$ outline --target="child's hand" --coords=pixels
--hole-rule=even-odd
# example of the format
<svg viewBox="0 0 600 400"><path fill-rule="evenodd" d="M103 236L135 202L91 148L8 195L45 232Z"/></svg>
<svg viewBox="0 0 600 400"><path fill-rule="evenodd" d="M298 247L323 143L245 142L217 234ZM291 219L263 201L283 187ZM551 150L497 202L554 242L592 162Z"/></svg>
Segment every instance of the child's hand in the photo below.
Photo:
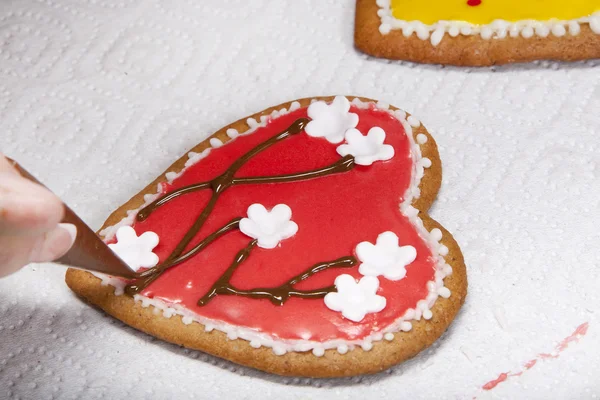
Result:
<svg viewBox="0 0 600 400"><path fill-rule="evenodd" d="M76 235L76 227L71 224L59 224L65 212L62 203L56 196L46 189L22 177L0 153L0 277L8 275L18 270L22 267L32 262L46 262L54 260L66 253L71 246Z"/></svg>

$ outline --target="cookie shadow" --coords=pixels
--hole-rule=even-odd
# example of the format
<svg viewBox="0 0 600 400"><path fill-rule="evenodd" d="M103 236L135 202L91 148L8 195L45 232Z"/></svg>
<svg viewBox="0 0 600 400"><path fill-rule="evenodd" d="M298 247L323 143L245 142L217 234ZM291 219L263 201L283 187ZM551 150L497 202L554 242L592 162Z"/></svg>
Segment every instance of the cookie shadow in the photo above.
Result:
<svg viewBox="0 0 600 400"><path fill-rule="evenodd" d="M447 348L448 336L453 334L455 327L461 323L463 312L459 313L446 332L431 346L423 351L413 358L389 369L376 374L339 378L304 378L279 376L237 364L197 350L188 349L184 347L161 340L129 326L110 316L100 309L94 306L89 307L115 327L139 340L168 351L176 355L189 358L212 366L236 375L253 379L259 379L281 385L301 387L329 388L373 385L385 380L398 378L407 371L415 369L425 370L434 364L435 355L440 351L451 350ZM86 302L74 295L79 301Z"/></svg>

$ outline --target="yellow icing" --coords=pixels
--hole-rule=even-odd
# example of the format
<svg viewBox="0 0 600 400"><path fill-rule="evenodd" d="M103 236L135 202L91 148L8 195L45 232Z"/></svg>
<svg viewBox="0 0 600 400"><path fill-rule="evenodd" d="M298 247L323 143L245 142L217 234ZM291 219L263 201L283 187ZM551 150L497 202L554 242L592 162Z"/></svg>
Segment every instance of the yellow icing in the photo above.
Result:
<svg viewBox="0 0 600 400"><path fill-rule="evenodd" d="M466 0L391 0L392 15L397 19L410 21L417 20L429 25L441 20L452 21L464 21L478 25L490 23L495 20L500 19L512 22L529 19L543 21L554 19L565 20L577 19L591 15L596 11L600 11L600 0L481 0L481 4L474 6L469 6Z"/></svg>

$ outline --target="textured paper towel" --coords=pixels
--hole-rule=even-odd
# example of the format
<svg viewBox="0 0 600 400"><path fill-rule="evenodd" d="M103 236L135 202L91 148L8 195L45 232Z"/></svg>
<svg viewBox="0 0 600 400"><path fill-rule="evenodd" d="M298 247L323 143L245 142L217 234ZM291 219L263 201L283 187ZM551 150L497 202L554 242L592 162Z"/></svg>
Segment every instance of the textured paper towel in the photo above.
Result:
<svg viewBox="0 0 600 400"><path fill-rule="evenodd" d="M442 190L431 214L453 232L463 249L469 271L470 293L464 308L448 333L432 348L415 359L379 376L331 381L277 378L160 342L123 325L78 301L63 283L64 269L48 265L32 266L0 282L0 398L230 398L343 399L385 398L488 399L497 398L576 399L600 397L598 316L600 261L598 238L600 186L600 62L568 64L542 63L522 66L474 70L415 65L367 58L352 49L353 1L313 0L278 2L262 0L201 1L141 0L4 0L0 2L0 150L20 161L73 207L93 227L192 146L225 124L266 107L299 97L335 94L354 94L377 98L418 115L437 139L445 169ZM488 391L481 387L505 373L519 373L527 361L549 352L583 323L590 324L587 334L555 358L540 359L534 367Z"/></svg>

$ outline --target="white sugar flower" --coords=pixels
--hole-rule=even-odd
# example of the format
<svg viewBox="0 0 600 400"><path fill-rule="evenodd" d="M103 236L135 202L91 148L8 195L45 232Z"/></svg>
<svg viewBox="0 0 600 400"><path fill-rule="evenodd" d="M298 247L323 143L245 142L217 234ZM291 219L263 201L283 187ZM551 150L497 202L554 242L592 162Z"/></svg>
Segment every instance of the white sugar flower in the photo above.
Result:
<svg viewBox="0 0 600 400"><path fill-rule="evenodd" d="M358 129L350 129L346 132L345 137L347 143L337 147L337 152L343 157L349 154L354 155L356 164L368 166L377 161L390 160L395 154L393 146L384 144L386 135L383 129L379 127L372 127L365 137Z"/></svg>
<svg viewBox="0 0 600 400"><path fill-rule="evenodd" d="M137 272L141 268L150 268L156 266L159 261L158 257L152 250L159 244L159 238L157 234L151 231L145 232L138 237L134 229L129 226L121 226L116 233L117 243L108 245L111 250L119 256L132 270Z"/></svg>
<svg viewBox="0 0 600 400"><path fill-rule="evenodd" d="M390 280L395 281L402 279L406 274L406 266L414 261L417 255L416 250L413 246L399 246L399 238L395 233L388 231L379 235L375 245L369 242L362 242L357 245L356 250L356 254L362 263L359 268L359 272L363 275L368 276L382 276Z"/></svg>
<svg viewBox="0 0 600 400"><path fill-rule="evenodd" d="M332 143L340 143L344 138L344 134L348 129L356 127L359 119L357 114L349 112L350 108L350 103L346 97L341 96L337 96L330 105L323 101L318 101L311 104L308 108L308 115L312 120L305 126L305 131L309 136L316 137L323 137Z"/></svg>
<svg viewBox="0 0 600 400"><path fill-rule="evenodd" d="M282 240L292 237L298 230L298 226L295 222L291 221L292 212L289 206L285 204L277 204L270 212L261 204L253 204L247 209L248 218L242 218L239 225L240 231L250 237L258 240L258 246L262 248L269 249L275 248Z"/></svg>
<svg viewBox="0 0 600 400"><path fill-rule="evenodd" d="M325 304L330 310L341 312L344 317L355 322L359 322L369 313L373 313L381 311L386 305L386 298L376 294L379 287L379 280L374 277L362 277L358 283L352 275L342 274L335 279L335 284L337 292L328 293L324 299Z"/></svg>

